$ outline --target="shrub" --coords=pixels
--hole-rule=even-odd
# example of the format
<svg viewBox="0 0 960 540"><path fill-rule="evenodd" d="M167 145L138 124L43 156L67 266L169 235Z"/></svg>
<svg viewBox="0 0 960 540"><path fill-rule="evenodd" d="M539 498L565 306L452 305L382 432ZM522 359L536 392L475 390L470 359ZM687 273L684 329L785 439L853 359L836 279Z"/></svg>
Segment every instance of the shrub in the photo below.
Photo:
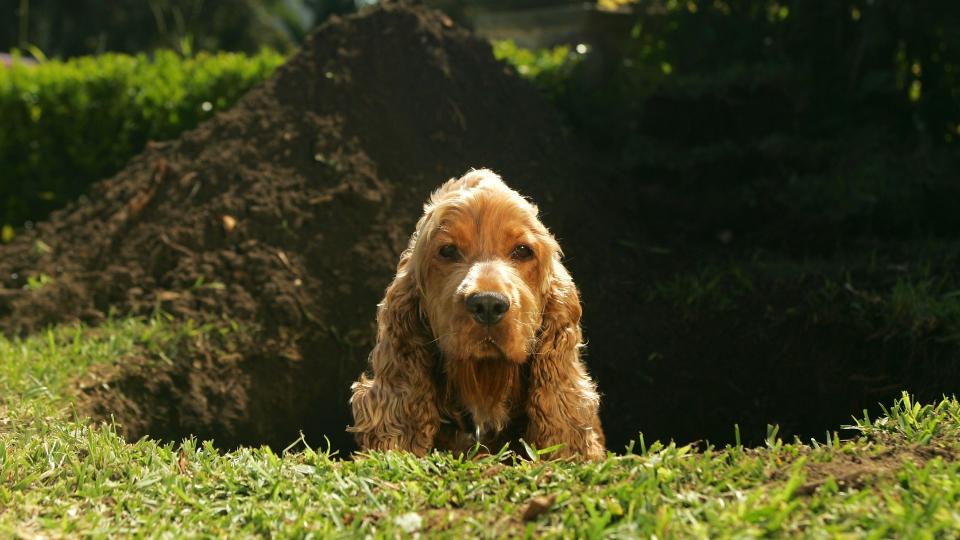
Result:
<svg viewBox="0 0 960 540"><path fill-rule="evenodd" d="M9 240L11 226L42 218L52 210L79 196L91 182L115 173L149 141L172 138L232 104L251 87L266 78L284 59L279 53L265 51L255 56L221 53L183 57L167 50L149 56L112 54L61 61L47 61L33 66L15 62L11 68L0 71L0 115L3 125L0 136L0 224Z"/></svg>
<svg viewBox="0 0 960 540"><path fill-rule="evenodd" d="M556 101L568 91L568 85L571 79L575 68L581 58L567 46L558 46L551 49L544 49L532 50L519 47L511 40L501 40L493 43L494 56L499 60L506 61L515 68L518 74L533 81L552 101Z"/></svg>

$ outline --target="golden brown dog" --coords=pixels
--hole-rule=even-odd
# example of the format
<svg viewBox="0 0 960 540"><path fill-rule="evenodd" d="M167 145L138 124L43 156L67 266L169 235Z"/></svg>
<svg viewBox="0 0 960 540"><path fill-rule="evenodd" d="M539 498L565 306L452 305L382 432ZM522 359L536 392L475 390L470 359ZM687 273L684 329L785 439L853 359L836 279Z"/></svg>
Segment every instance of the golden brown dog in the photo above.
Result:
<svg viewBox="0 0 960 540"><path fill-rule="evenodd" d="M378 309L378 340L371 354L372 377L363 374L352 386L353 433L362 449L407 450L421 455L432 449L463 451L478 442L493 450L521 438L538 448L563 445L552 457L576 455L596 460L606 454L598 413L599 397L582 361L581 309L576 287L561 262L561 251L555 239L538 219L538 209L488 170L474 170L458 179L451 179L433 193L399 262L397 273Z"/></svg>

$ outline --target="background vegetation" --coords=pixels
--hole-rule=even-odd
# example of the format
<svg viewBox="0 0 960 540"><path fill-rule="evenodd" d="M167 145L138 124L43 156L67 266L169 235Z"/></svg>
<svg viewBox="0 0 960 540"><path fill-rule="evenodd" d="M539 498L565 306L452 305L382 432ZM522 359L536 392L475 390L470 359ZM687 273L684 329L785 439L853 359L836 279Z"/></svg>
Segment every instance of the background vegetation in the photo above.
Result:
<svg viewBox="0 0 960 540"><path fill-rule="evenodd" d="M887 0L811 0L777 1L668 0L637 3L632 29L619 50L600 55L587 54L575 67L547 60L556 50L532 59L500 50L534 78L567 117L582 139L602 150L620 170L651 181L668 181L676 189L728 207L728 214L751 214L759 221L785 221L871 233L950 232L960 225L957 145L960 140L960 34L949 30L960 23L960 4Z"/></svg>
<svg viewBox="0 0 960 540"><path fill-rule="evenodd" d="M254 53L265 47L286 51L294 46L314 23L333 13L354 9L353 0L306 0L302 2L241 0L84 0L65 2L54 0L0 0L0 13L8 14L0 20L0 50L35 47L51 58L62 58L111 52L134 54L159 49L172 49L184 54L201 51L226 51Z"/></svg>
<svg viewBox="0 0 960 540"><path fill-rule="evenodd" d="M531 52L500 45L496 52L516 64L521 74L534 79L566 117L582 143L599 151L611 169L649 181L671 182L671 189L708 199L724 214L715 218L748 215L757 223L772 217L792 225L874 234L925 232L945 234L960 226L960 189L956 178L960 129L960 35L950 30L960 25L960 5L930 0L763 0L654 0L602 2L626 11L628 34L602 37L604 47ZM295 2L203 2L196 0L151 0L147 10L138 2L3 0L13 16L0 23L0 48L17 47L53 58L108 51L136 52L172 49L187 57L200 50L258 51L264 46L288 52L319 20L357 8L353 0L318 0ZM201 75L191 88L172 98L176 115L144 110L145 121L131 108L119 106L109 115L126 114L124 134L115 154L103 160L98 152L49 152L42 133L71 115L98 114L103 98L90 99L56 83L68 69L89 71L71 76L105 88L115 86L122 101L150 109L164 100L141 95L172 91L174 83L130 91L121 71L145 70L111 56L102 60L111 65L47 69L61 74L28 76L26 69L2 76L5 107L18 107L11 132L20 143L0 150L5 168L36 160L19 158L40 151L49 173L80 169L78 187L62 190L16 170L0 183L0 194L16 192L5 184L28 184L62 202L79 194L87 181L113 172L148 139L173 136L209 111L198 110L203 103L229 103L280 60L259 55L244 74L226 76L242 61L196 59L181 66L166 52L154 59L156 71L179 81L195 79L189 73L221 70L223 77ZM52 206L22 194L0 209L0 222L17 226L29 219L40 219ZM483 9L538 7L565 2L537 1L511 3L434 0L434 4L469 22L469 15ZM58 143L69 148L94 134L72 133L60 125ZM77 159L103 164L87 175L88 164ZM166 127L155 126L160 116L168 116Z"/></svg>
<svg viewBox="0 0 960 540"><path fill-rule="evenodd" d="M198 54L187 58L169 51L159 51L150 56L111 54L60 61L47 61L38 66L28 66L15 61L11 68L0 70L0 113L4 126L0 134L0 226L6 226L8 238L12 227L45 217L47 213L84 193L88 185L117 171L149 141L172 138L231 105L252 86L268 77L285 58L278 53L265 51L253 56L234 53Z"/></svg>

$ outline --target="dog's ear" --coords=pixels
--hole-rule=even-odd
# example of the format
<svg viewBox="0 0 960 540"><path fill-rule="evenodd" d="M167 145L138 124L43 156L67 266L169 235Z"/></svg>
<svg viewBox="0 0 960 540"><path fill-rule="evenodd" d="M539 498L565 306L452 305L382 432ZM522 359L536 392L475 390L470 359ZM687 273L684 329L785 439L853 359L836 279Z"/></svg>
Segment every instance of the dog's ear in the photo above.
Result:
<svg viewBox="0 0 960 540"><path fill-rule="evenodd" d="M604 438L598 415L599 397L580 357L582 338L580 323L582 312L577 288L557 255L554 259L544 300L544 311L535 352L531 360L527 411L529 422L525 436L526 440L541 448L560 444L564 446L554 455L559 457L577 454L592 459L599 459L605 455Z"/></svg>
<svg viewBox="0 0 960 540"><path fill-rule="evenodd" d="M431 339L420 318L419 291L412 271L412 247L402 254L395 279L387 289L385 296L378 308L377 321L378 325L377 342L371 354L372 377L362 375L359 381L353 384L351 402L355 424L347 429L354 434L361 449L384 450L409 450L421 456L430 450L440 422L436 401L436 388L432 377L433 357L428 347Z"/></svg>

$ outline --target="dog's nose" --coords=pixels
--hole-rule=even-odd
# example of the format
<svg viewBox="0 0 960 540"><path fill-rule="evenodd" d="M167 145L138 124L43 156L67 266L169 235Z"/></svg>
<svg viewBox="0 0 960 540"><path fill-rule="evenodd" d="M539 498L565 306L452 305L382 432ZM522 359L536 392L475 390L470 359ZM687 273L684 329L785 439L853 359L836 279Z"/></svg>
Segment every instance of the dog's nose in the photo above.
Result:
<svg viewBox="0 0 960 540"><path fill-rule="evenodd" d="M477 322L486 325L493 325L502 320L509 307L509 301L505 295L494 292L482 292L470 295L466 300L466 308Z"/></svg>

